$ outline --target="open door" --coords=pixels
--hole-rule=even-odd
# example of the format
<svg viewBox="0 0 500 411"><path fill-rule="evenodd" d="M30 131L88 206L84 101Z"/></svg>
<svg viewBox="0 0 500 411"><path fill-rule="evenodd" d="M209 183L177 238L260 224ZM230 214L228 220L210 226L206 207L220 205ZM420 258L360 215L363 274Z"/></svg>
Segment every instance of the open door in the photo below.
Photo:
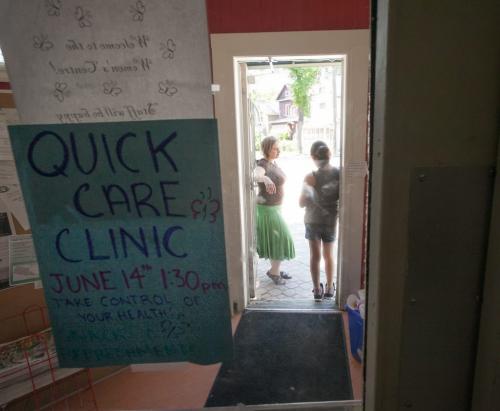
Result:
<svg viewBox="0 0 500 411"><path fill-rule="evenodd" d="M243 191L244 204L250 205L243 208L244 226L248 228L244 231L244 249L247 250L246 257L248 279L247 290L247 299L256 297L257 279L256 270L258 259L256 248L255 213L255 191L256 183L253 177L253 170L255 166L254 121L254 110L252 110L252 103L248 97L248 89L247 64L244 62L238 62L237 71L239 78L240 89L237 98L239 102L241 110L241 114L239 124L240 134L243 138L240 146L241 150L243 180L245 184Z"/></svg>

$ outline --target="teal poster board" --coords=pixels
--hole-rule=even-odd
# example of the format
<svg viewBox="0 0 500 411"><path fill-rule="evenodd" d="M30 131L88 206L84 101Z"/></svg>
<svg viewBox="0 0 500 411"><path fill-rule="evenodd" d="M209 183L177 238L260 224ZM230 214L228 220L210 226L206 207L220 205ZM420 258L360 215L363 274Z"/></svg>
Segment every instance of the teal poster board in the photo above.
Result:
<svg viewBox="0 0 500 411"><path fill-rule="evenodd" d="M33 233L35 247L60 363L64 367L83 367L154 362L188 361L204 364L219 362L232 355L232 344L226 267L216 120L172 120L164 121L9 126L9 130L18 172Z"/></svg>

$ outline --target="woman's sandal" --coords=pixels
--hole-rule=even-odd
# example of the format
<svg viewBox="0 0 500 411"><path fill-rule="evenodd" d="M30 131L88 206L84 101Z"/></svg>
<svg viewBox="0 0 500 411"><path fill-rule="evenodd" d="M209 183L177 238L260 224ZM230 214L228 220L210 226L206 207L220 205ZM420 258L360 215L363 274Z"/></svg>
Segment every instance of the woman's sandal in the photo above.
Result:
<svg viewBox="0 0 500 411"><path fill-rule="evenodd" d="M322 283L320 283L320 288L316 288L312 290L314 296L314 300L318 302L320 302L323 300L324 296L324 288Z"/></svg>
<svg viewBox="0 0 500 411"><path fill-rule="evenodd" d="M326 287L323 298L329 300L333 299L335 292L335 286L333 283L332 287L330 287L326 286Z"/></svg>
<svg viewBox="0 0 500 411"><path fill-rule="evenodd" d="M288 274L288 273L284 271L280 271L280 277L283 279L290 279L293 277Z"/></svg>
<svg viewBox="0 0 500 411"><path fill-rule="evenodd" d="M286 281L279 275L272 275L269 270L266 274L274 283L276 285L282 285L286 284Z"/></svg>

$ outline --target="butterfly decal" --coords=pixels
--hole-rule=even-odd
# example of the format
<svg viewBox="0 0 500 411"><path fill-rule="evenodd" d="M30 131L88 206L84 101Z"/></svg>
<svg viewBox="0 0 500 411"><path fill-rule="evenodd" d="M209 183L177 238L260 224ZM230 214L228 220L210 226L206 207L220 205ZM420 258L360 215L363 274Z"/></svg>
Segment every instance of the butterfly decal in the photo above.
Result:
<svg viewBox="0 0 500 411"><path fill-rule="evenodd" d="M113 96L117 96L122 93L122 89L121 88L117 86L117 82L115 81L109 81L103 83L103 90L104 94Z"/></svg>
<svg viewBox="0 0 500 411"><path fill-rule="evenodd" d="M92 16L89 10L87 10L80 6L77 6L75 12L75 17L77 20L80 28L91 27L92 25Z"/></svg>
<svg viewBox="0 0 500 411"><path fill-rule="evenodd" d="M54 44L50 41L48 39L47 35L43 34L41 34L38 36L34 35L33 40L33 47L37 49L39 49L43 51L47 51L54 47Z"/></svg>
<svg viewBox="0 0 500 411"><path fill-rule="evenodd" d="M67 84L63 82L56 82L55 85L55 89L53 93L53 95L59 102L63 102L65 98L69 96L69 90L67 90Z"/></svg>
<svg viewBox="0 0 500 411"><path fill-rule="evenodd" d="M144 14L146 10L146 8L144 4L141 0L137 0L135 4L135 5L130 6L129 10L132 14L132 17L134 21L142 22L144 19Z"/></svg>
<svg viewBox="0 0 500 411"><path fill-rule="evenodd" d="M161 94L165 94L170 97L177 93L178 89L174 86L173 86L171 82L167 80L163 81L159 81L159 93Z"/></svg>
<svg viewBox="0 0 500 411"><path fill-rule="evenodd" d="M212 223L216 222L218 214L220 210L220 201L216 199L212 198L212 192L211 187L207 187L207 192L200 192L200 197L192 201L191 204L192 218L196 220L199 216L202 221L206 221L208 217L208 222Z"/></svg>
<svg viewBox="0 0 500 411"><path fill-rule="evenodd" d="M162 52L162 58L167 59L173 59L176 48L176 45L173 39L168 39L167 43L160 43L160 49Z"/></svg>
<svg viewBox="0 0 500 411"><path fill-rule="evenodd" d="M57 16L57 17L61 15L61 0L47 0L45 1L45 5L47 12L48 16Z"/></svg>

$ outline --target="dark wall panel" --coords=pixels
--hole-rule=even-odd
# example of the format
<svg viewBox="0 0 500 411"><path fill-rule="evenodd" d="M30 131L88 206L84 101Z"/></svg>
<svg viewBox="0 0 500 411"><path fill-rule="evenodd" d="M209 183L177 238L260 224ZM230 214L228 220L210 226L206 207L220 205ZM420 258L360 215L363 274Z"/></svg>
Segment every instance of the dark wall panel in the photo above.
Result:
<svg viewBox="0 0 500 411"><path fill-rule="evenodd" d="M429 167L414 169L411 176L410 205L408 220L408 270L404 297L403 328L400 361L399 398L401 409L410 408L415 411L470 410L481 294L486 254L492 191L493 175L489 167Z"/></svg>

